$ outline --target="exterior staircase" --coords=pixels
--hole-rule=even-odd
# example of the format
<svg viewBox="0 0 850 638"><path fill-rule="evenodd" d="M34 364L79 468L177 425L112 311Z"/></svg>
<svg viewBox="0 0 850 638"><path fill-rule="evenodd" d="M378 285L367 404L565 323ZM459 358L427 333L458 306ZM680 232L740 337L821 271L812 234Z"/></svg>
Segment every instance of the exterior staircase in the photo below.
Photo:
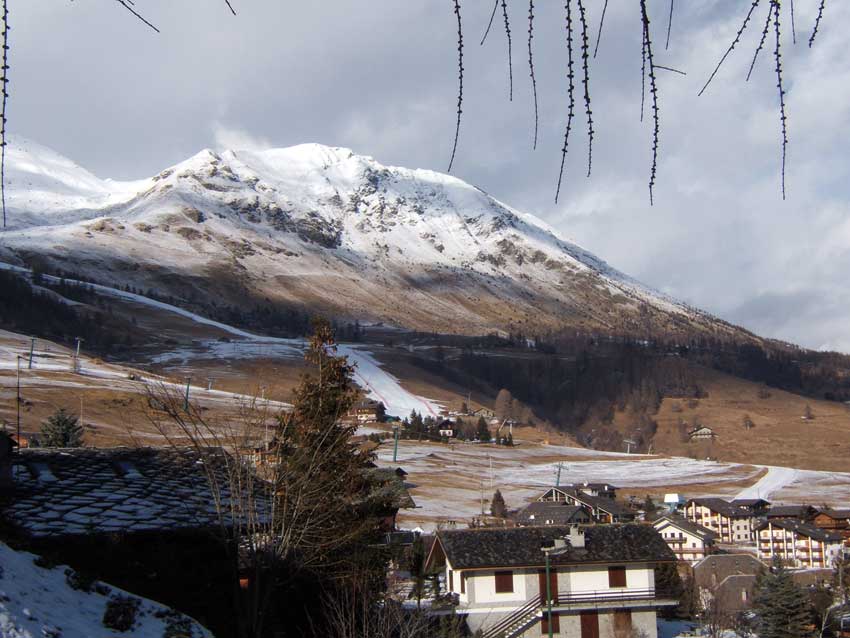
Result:
<svg viewBox="0 0 850 638"><path fill-rule="evenodd" d="M519 609L518 609L482 634L484 638L514 638L522 633L534 624L539 621L541 614L541 603L536 597Z"/></svg>

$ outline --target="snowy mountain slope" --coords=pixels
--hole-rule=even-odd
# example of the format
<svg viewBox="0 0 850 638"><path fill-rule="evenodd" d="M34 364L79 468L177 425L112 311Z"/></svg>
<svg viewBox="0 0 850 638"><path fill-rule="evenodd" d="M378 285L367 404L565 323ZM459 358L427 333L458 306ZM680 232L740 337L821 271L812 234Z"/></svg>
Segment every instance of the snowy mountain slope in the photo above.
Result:
<svg viewBox="0 0 850 638"><path fill-rule="evenodd" d="M0 541L0 636L8 638L21 638L115 636L131 635L138 638L160 638L166 635L207 637L212 635L197 622L188 617L155 602L128 594L122 590L97 582L88 587L80 580L75 580L74 572L66 567L40 567L35 561L39 558L26 552L16 552ZM136 618L130 634L106 627L103 623L104 614L111 601L120 597L129 598L138 602Z"/></svg>
<svg viewBox="0 0 850 638"><path fill-rule="evenodd" d="M477 333L496 329L533 331L568 326L584 329L645 334L650 327L668 331L732 329L648 289L562 237L532 216L517 212L463 181L436 172L384 166L349 150L310 144L261 152L205 150L147 180L123 183L101 180L49 150L29 142L14 141L10 155L11 229L0 237L0 260L80 273L104 283L150 288L194 302L244 305L267 299L330 313L338 317L378 320L417 329Z"/></svg>

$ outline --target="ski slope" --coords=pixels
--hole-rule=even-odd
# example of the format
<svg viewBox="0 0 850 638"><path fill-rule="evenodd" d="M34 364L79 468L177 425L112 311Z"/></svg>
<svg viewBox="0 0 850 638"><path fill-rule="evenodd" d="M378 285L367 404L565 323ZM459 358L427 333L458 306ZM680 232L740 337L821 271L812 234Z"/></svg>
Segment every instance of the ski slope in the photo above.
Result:
<svg viewBox="0 0 850 638"><path fill-rule="evenodd" d="M254 358L258 356L275 356L283 358L301 358L308 343L302 339L287 339L258 335L202 316L179 307L115 288L64 278L66 284L81 285L107 296L133 302L177 315L197 323L219 329L240 340L228 343L206 340L201 342L203 347L184 347L159 355L154 359L154 363L167 363L177 361L187 362L192 359L227 357L234 358ZM348 357L349 361L355 365L355 379L371 399L383 402L389 415L406 416L415 411L427 416L437 416L441 408L438 403L411 393L403 388L398 379L384 370L371 352L355 344L339 344L338 353ZM31 275L28 269L0 262L0 269ZM60 278L49 275L42 275L45 280L54 283L60 283ZM97 373L106 374L112 372L98 369ZM15 363L13 357L10 364L14 367Z"/></svg>

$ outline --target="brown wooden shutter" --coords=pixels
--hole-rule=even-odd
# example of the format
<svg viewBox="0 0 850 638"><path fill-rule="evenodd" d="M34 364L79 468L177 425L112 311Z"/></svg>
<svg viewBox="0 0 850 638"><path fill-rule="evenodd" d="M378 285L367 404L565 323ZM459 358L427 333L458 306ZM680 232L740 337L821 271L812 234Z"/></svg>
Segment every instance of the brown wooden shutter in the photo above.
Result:
<svg viewBox="0 0 850 638"><path fill-rule="evenodd" d="M632 634L632 615L630 610L615 610L613 613L613 626L614 638L631 638Z"/></svg>
<svg viewBox="0 0 850 638"><path fill-rule="evenodd" d="M454 580L453 575L454 577L454 572L450 570L449 573L449 586L448 588L450 592L454 592Z"/></svg>
<svg viewBox="0 0 850 638"><path fill-rule="evenodd" d="M557 571L555 568L551 568L549 573L550 585L550 592L553 600L553 604L558 604L558 592ZM546 570L541 568L538 572L539 593L541 604L546 604Z"/></svg>
<svg viewBox="0 0 850 638"><path fill-rule="evenodd" d="M541 621L541 635L548 635L549 631L549 614L547 610L544 609ZM559 612L552 612L551 617L552 633L560 633L559 618Z"/></svg>
<svg viewBox="0 0 850 638"><path fill-rule="evenodd" d="M626 587L626 568L623 566L612 566L608 568L609 582L609 587L614 588L619 588Z"/></svg>
<svg viewBox="0 0 850 638"><path fill-rule="evenodd" d="M495 571L495 593L511 593L514 591L513 584L513 571Z"/></svg>
<svg viewBox="0 0 850 638"><path fill-rule="evenodd" d="M580 617L581 621L581 638L600 638L599 629L598 612L582 612Z"/></svg>
<svg viewBox="0 0 850 638"><path fill-rule="evenodd" d="M464 572L460 572L460 593L465 595L466 591L465 585L466 579L466 573Z"/></svg>

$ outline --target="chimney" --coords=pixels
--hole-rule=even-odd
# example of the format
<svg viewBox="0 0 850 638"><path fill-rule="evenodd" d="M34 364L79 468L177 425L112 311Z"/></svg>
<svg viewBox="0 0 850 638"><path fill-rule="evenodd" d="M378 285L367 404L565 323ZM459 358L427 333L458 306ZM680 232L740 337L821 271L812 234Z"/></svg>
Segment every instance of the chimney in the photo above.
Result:
<svg viewBox="0 0 850 638"><path fill-rule="evenodd" d="M13 454L13 449L18 444L4 431L0 431L0 492L10 491L14 486L12 470Z"/></svg>
<svg viewBox="0 0 850 638"><path fill-rule="evenodd" d="M569 540L572 548L585 548L585 531L577 525L571 525L567 540Z"/></svg>

